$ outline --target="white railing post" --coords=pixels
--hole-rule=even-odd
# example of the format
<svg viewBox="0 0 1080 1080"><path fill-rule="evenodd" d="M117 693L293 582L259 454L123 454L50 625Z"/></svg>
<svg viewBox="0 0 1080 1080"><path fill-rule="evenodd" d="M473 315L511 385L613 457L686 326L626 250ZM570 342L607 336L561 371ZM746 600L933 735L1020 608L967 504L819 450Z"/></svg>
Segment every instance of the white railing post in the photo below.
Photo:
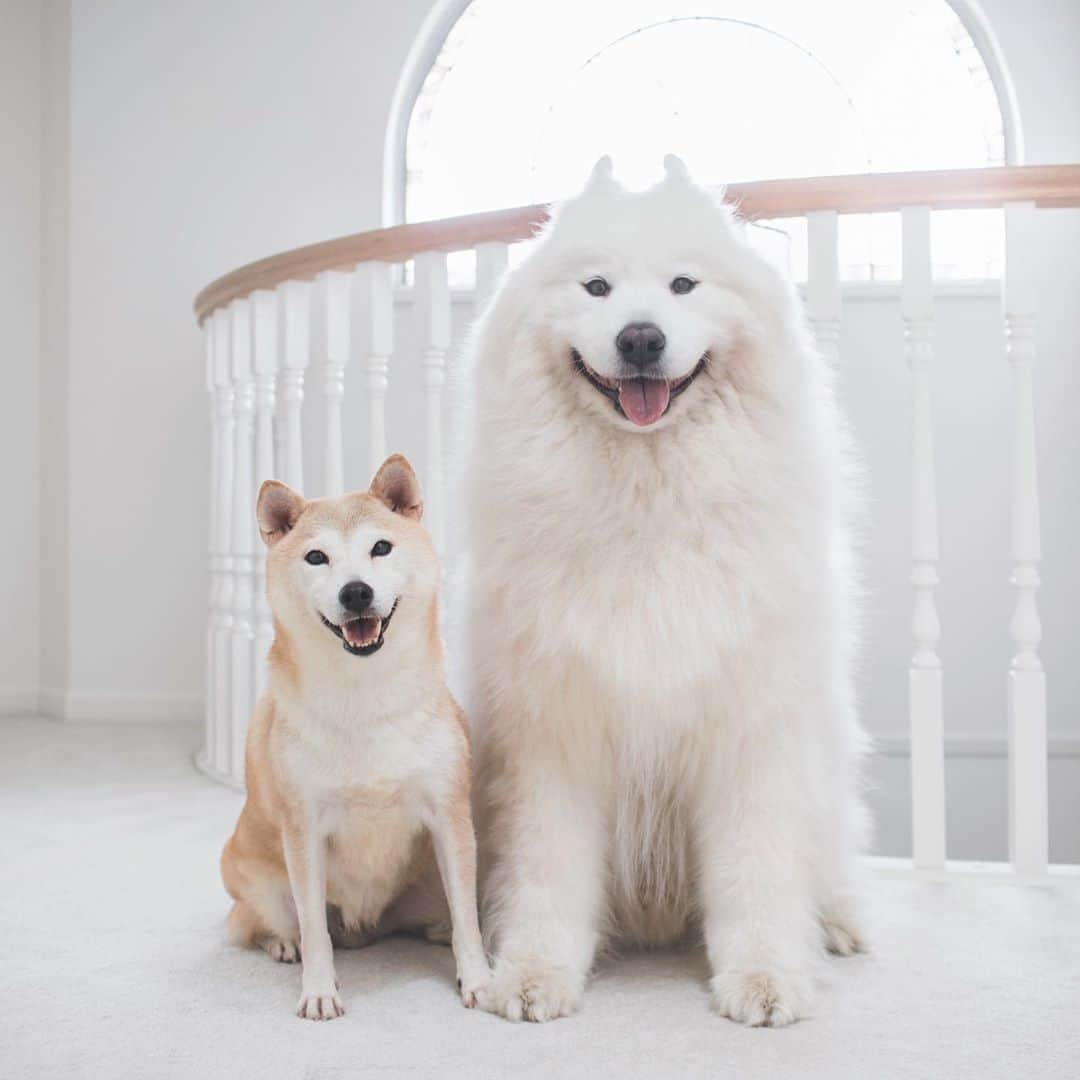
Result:
<svg viewBox="0 0 1080 1080"><path fill-rule="evenodd" d="M474 249L476 258L475 310L478 314L490 299L507 269L509 257L509 245L502 242L489 242L476 245Z"/></svg>
<svg viewBox="0 0 1080 1080"><path fill-rule="evenodd" d="M252 294L253 367L255 374L255 413L253 490L256 494L263 481L276 477L274 455L275 450L274 417L276 402L276 382L279 356L277 294L269 290L258 290ZM263 544L256 539L254 555L254 612L253 695L257 701L265 689L267 672L266 659L273 637L272 618L266 594L266 552ZM248 511L254 521L254 500Z"/></svg>
<svg viewBox="0 0 1080 1080"><path fill-rule="evenodd" d="M380 262L369 262L361 265L356 272L357 285L364 303L363 338L360 346L366 357L370 461L369 473L372 477L387 455L385 417L385 407L390 359L393 351L393 325L394 307L392 265Z"/></svg>
<svg viewBox="0 0 1080 1080"><path fill-rule="evenodd" d="M1005 206L1006 265L1003 298L1007 352L1013 375L1013 401L1011 527L1013 570L1011 581L1016 590L1016 602L1010 628L1014 651L1009 676L1009 849L1015 872L1025 875L1045 874L1048 863L1048 780L1046 694L1045 675L1038 652L1041 639L1041 626L1036 599L1041 555L1036 444L1032 381L1035 350L1035 248L1032 228L1035 209L1034 203L1018 203Z"/></svg>
<svg viewBox="0 0 1080 1080"><path fill-rule="evenodd" d="M302 410L304 394L304 378L310 359L310 302L311 284L306 281L289 280L282 283L277 290L281 307L283 347L282 366L279 375L279 401L282 435L279 458L280 478L297 492L304 492Z"/></svg>
<svg viewBox="0 0 1080 1080"><path fill-rule="evenodd" d="M231 684L231 637L235 583L232 550L232 527L235 437L235 394L233 386L230 354L229 311L220 308L212 317L214 338L215 394L217 399L219 439L217 505L217 542L219 577L218 603L214 637L215 710L214 723L215 738L213 747L207 749L208 764L220 776L227 776L230 770Z"/></svg>
<svg viewBox="0 0 1080 1080"><path fill-rule="evenodd" d="M839 273L838 232L838 214L834 211L820 211L807 214L808 234L808 256L807 307L811 326L820 353L835 371L839 360L839 341L841 325L841 295Z"/></svg>
<svg viewBox="0 0 1080 1080"><path fill-rule="evenodd" d="M424 350L423 358L426 412L427 460L423 484L426 520L438 553L445 555L444 467L442 433L442 414L446 356L451 340L451 296L449 286L446 254L439 252L429 252L416 257L416 287L414 311L418 311Z"/></svg>
<svg viewBox="0 0 1080 1080"><path fill-rule="evenodd" d="M324 436L324 471L323 494L333 496L342 494L344 490L342 419L341 412L345 389L345 377L350 345L350 295L351 275L340 271L326 271L318 276L317 337L321 354L325 414L323 422Z"/></svg>
<svg viewBox="0 0 1080 1080"><path fill-rule="evenodd" d="M204 768L211 765L216 736L216 664L215 639L217 632L221 578L218 532L221 439L215 358L216 336L214 318L209 316L202 325L206 359L206 384L210 416L210 453L208 562L209 576L204 718L205 722L204 740L199 759Z"/></svg>
<svg viewBox="0 0 1080 1080"><path fill-rule="evenodd" d="M943 692L941 663L937 653L940 629L934 591L938 581L938 530L930 371L932 359L933 293L929 207L909 207L902 209L902 303L907 359L911 374L912 398L912 581L914 593L912 624L914 647L909 673L913 862L918 869L943 869L946 855L946 825Z"/></svg>
<svg viewBox="0 0 1080 1080"><path fill-rule="evenodd" d="M234 571L233 613L231 632L231 673L230 772L234 781L243 783L245 738L253 704L254 512L253 468L255 391L252 361L252 311L250 298L239 298L229 305L231 325L231 367L235 392L235 439L232 529L232 548Z"/></svg>

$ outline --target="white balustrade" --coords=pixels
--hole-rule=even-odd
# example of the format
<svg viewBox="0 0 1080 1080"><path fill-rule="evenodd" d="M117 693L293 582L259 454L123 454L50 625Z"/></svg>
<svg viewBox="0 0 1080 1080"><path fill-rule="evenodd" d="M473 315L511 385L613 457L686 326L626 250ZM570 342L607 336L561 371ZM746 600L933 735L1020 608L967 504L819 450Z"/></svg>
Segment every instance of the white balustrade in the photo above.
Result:
<svg viewBox="0 0 1080 1080"><path fill-rule="evenodd" d="M322 424L324 439L323 455L324 459L323 494L333 496L344 492L342 417L342 407L345 390L345 378L350 346L350 302L351 274L328 270L316 278L317 298L314 331L323 377L324 415Z"/></svg>
<svg viewBox="0 0 1080 1080"><path fill-rule="evenodd" d="M903 263L901 296L907 359L911 374L912 400L912 579L914 594L912 625L914 648L909 673L913 855L915 866L922 869L943 869L946 855L944 723L941 663L937 653L940 630L934 592L938 581L938 532L930 370L932 360L933 298L930 216L928 207L911 207L902 209L902 251Z"/></svg>
<svg viewBox="0 0 1080 1080"><path fill-rule="evenodd" d="M233 300L229 307L231 339L230 362L235 398L235 440L232 526L233 590L230 679L231 683L230 774L234 781L242 782L247 719L253 709L254 581L255 526L253 470L255 390L252 356L252 306L249 297Z"/></svg>
<svg viewBox="0 0 1080 1080"><path fill-rule="evenodd" d="M810 323L820 352L826 359L832 370L836 370L839 359L839 344L841 321L841 299L838 245L838 214L834 211L820 211L807 214L808 250L808 275L806 298Z"/></svg>
<svg viewBox="0 0 1080 1080"><path fill-rule="evenodd" d="M276 383L279 359L277 294L269 290L257 290L252 295L253 364L255 388L254 453L254 472L253 489L256 494L263 481L276 478L274 420L276 401ZM256 542L254 558L254 606L253 693L256 699L264 692L266 681L266 659L273 637L272 615L266 596L266 554L264 544ZM254 517L254 500L248 512Z"/></svg>
<svg viewBox="0 0 1080 1080"><path fill-rule="evenodd" d="M1011 582L1017 593L1010 629L1014 650L1008 681L1009 729L1009 855L1018 874L1031 875L1044 873L1048 862L1048 808L1046 688L1044 671L1038 652L1042 633L1036 598L1041 554L1036 445L1032 381L1033 377L1037 250L1033 235L1034 203L1018 203L1005 206L1006 268L1003 295L1007 351L1012 370L1013 406L1011 504L1013 572Z"/></svg>
<svg viewBox="0 0 1080 1080"><path fill-rule="evenodd" d="M213 315L211 331L214 335L215 393L218 411L217 542L219 578L218 606L214 622L213 645L215 678L210 705L213 712L214 742L207 750L208 765L217 775L228 776L230 767L232 713L231 708L231 636L235 587L232 535L235 435L235 394L232 379L230 356L229 310L223 307Z"/></svg>
<svg viewBox="0 0 1080 1080"><path fill-rule="evenodd" d="M343 492L345 380L352 348L362 357L369 475L387 455L387 393L395 340L395 287L401 264L368 259L372 247L364 247L356 271L315 269L315 281L290 279L221 301L203 312L211 443L206 733L199 764L221 780L242 781L244 737L253 704L264 689L273 622L265 594L265 556L254 518L255 495L262 481L275 477L308 494ZM931 252L931 204L964 203L956 187L971 182L959 174L942 188L915 187L922 205L880 207L901 212L903 261L901 305L911 392L912 654L909 669L913 862L920 869L938 873L946 868L946 785L941 632L937 608L939 547L932 397L934 307ZM1009 747L1009 849L1019 875L1040 876L1048 869L1046 685L1039 654L1041 631L1037 602L1041 556L1032 381L1037 255L1031 236L1035 203L1005 205L1007 271L1004 292L1004 326L1012 375L1011 535L1015 605L1010 627L1013 654L1008 679ZM412 249L416 278L406 307L422 364L426 442L423 469L427 524L440 550L445 546L450 512L445 489L444 389L454 333L446 251ZM838 201L806 213L808 242L807 315L819 351L832 369L839 370L842 317ZM484 311L509 265L510 243L525 236L532 217L520 214L504 241L476 243L475 315ZM323 449L321 475L304 475L304 381L313 356L322 390L318 437ZM412 231L389 241L383 233L363 242L403 259ZM807 206L822 206L822 181L792 181L807 186ZM875 197L883 180L876 178L853 196L860 208ZM764 207L775 213L778 188L773 183L762 188ZM444 242L453 233L442 226L433 232Z"/></svg>
<svg viewBox="0 0 1080 1080"><path fill-rule="evenodd" d="M507 269L509 257L509 245L501 242L488 242L475 246L476 266L475 309L478 314L490 299Z"/></svg>
<svg viewBox="0 0 1080 1080"><path fill-rule="evenodd" d="M372 476L387 455L385 411L389 366L393 350L393 325L394 311L393 268L390 264L374 261L361 265L356 274L356 285L365 315L362 324L361 349L366 358L369 438L369 472Z"/></svg>
<svg viewBox="0 0 1080 1080"><path fill-rule="evenodd" d="M216 322L213 316L205 321L202 327L206 364L206 385L209 403L210 439L208 560L209 586L206 655L204 738L200 759L204 767L209 767L209 755L215 744L215 730L216 712L215 703L216 663L215 642L220 604L221 571L219 564L221 555L218 544L218 532L221 434L220 429L218 396L216 384Z"/></svg>
<svg viewBox="0 0 1080 1080"><path fill-rule="evenodd" d="M425 474L423 480L426 520L437 550L444 552L445 528L442 417L446 356L451 342L452 314L446 255L440 252L428 252L417 257L415 313L422 333L424 381L426 405L426 430L427 446Z"/></svg>
<svg viewBox="0 0 1080 1080"><path fill-rule="evenodd" d="M278 380L278 398L281 433L278 456L279 478L298 492L304 492L302 406L303 406L305 373L310 361L310 306L311 282L290 280L283 283L278 289L282 330L283 349Z"/></svg>

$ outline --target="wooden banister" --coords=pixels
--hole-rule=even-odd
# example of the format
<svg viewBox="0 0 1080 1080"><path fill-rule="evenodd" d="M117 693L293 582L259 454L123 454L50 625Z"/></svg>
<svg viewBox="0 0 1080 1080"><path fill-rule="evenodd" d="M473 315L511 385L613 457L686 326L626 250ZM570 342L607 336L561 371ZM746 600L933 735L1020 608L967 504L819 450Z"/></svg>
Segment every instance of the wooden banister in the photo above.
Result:
<svg viewBox="0 0 1080 1080"><path fill-rule="evenodd" d="M1009 202L1032 202L1041 207L1080 207L1080 165L1048 165L959 170L851 175L734 183L725 188L725 198L750 220L795 217L828 209L843 214L897 211L906 206L926 206L936 209L998 208ZM492 242L509 243L529 238L547 218L547 206L535 205L373 230L301 247L250 263L217 279L200 292L193 305L200 323L217 309L258 289L272 289L287 280L308 280L327 270L350 270L365 262L399 263L428 251L457 251Z"/></svg>

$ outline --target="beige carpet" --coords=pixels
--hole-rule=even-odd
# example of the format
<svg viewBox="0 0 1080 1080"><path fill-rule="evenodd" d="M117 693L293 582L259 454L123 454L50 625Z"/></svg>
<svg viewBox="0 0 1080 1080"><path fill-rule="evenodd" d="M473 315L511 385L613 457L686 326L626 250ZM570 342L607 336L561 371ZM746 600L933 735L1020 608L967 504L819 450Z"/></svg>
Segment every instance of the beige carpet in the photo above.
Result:
<svg viewBox="0 0 1080 1080"><path fill-rule="evenodd" d="M0 981L0 1078L191 1078L504 1077L657 1077L956 1078L1080 1078L1080 889L960 882L933 884L875 874L871 887L875 953L853 961L830 961L816 1016L785 1030L746 1030L709 1013L703 959L697 954L632 955L604 963L578 1016L545 1026L517 1025L462 1009L455 996L449 950L401 939L338 957L346 1018L321 1025L294 1018L299 971L223 945L220 926L228 905L217 875L217 855L239 807L239 798L196 773L189 761L200 736L194 728L59 724L37 719L0 720L0 934L6 957Z"/></svg>

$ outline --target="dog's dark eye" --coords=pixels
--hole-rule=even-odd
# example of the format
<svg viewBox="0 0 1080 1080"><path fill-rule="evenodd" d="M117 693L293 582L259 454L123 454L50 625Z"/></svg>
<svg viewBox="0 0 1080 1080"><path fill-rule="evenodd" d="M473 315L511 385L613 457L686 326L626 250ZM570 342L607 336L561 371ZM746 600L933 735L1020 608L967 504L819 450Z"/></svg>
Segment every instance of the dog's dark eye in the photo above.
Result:
<svg viewBox="0 0 1080 1080"><path fill-rule="evenodd" d="M611 287L607 281L600 277L595 277L583 283L585 289L592 297L604 297L610 293Z"/></svg>
<svg viewBox="0 0 1080 1080"><path fill-rule="evenodd" d="M371 557L387 556L391 551L393 546L388 540L380 540L376 542L371 551Z"/></svg>
<svg viewBox="0 0 1080 1080"><path fill-rule="evenodd" d="M322 550L314 549L305 554L305 561L311 565L322 565L330 562L327 556Z"/></svg>
<svg viewBox="0 0 1080 1080"><path fill-rule="evenodd" d="M699 283L693 279L686 276L677 276L670 284L671 291L675 294L680 295L686 294L692 291L696 286Z"/></svg>

